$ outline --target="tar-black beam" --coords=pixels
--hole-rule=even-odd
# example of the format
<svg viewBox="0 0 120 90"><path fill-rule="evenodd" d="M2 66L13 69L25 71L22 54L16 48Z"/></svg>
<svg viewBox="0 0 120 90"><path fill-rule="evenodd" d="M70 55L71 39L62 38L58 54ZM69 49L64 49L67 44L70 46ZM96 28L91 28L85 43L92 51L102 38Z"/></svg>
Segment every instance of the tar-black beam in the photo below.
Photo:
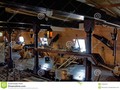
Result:
<svg viewBox="0 0 120 90"><path fill-rule="evenodd" d="M34 54L35 54L34 67L34 73L37 74L37 72L39 69L39 59L38 54L39 54L37 50L36 50L38 47L38 34L40 30L40 27L39 29L35 23L33 26L34 35L34 39L35 49L36 47Z"/></svg>
<svg viewBox="0 0 120 90"><path fill-rule="evenodd" d="M86 35L86 52L87 54L91 54L92 46L92 39L91 41L92 37L92 32L94 28L94 20L86 18L85 18L84 22L84 26L87 37ZM86 69L85 78L86 81L91 81L92 73L92 68L91 63L87 57L86 59L86 64L85 71Z"/></svg>
<svg viewBox="0 0 120 90"><path fill-rule="evenodd" d="M12 29L8 28L9 40L8 39L9 43L9 57L8 66L9 68L13 68L13 64L12 55L12 46L11 39Z"/></svg>
<svg viewBox="0 0 120 90"><path fill-rule="evenodd" d="M35 47L35 53L34 51L35 55L34 68L34 72L36 75L39 69L39 56L38 58L39 54L39 52L40 51L36 50L38 47L38 38L39 40L38 34L41 28L42 29L48 29L50 27L48 26L39 26L36 24L33 25L34 37L34 41Z"/></svg>

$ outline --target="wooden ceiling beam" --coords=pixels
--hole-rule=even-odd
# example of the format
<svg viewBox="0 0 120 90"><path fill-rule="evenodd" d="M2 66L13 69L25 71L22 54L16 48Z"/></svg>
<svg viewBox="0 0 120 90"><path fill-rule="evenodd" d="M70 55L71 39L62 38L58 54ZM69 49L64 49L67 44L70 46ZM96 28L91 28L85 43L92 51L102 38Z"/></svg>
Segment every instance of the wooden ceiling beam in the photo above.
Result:
<svg viewBox="0 0 120 90"><path fill-rule="evenodd" d="M97 7L100 9L105 8L109 8L120 7L120 3L115 3L117 4L101 4L103 5L99 4L101 5Z"/></svg>

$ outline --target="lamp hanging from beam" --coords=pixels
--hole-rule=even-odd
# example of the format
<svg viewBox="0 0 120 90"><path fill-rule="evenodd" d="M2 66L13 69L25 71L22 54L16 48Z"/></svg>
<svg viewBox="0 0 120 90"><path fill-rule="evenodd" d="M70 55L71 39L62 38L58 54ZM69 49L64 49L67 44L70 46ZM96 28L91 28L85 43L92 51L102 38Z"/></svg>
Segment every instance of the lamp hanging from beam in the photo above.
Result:
<svg viewBox="0 0 120 90"><path fill-rule="evenodd" d="M47 31L47 38L52 38L53 34L53 32L51 28L48 28Z"/></svg>

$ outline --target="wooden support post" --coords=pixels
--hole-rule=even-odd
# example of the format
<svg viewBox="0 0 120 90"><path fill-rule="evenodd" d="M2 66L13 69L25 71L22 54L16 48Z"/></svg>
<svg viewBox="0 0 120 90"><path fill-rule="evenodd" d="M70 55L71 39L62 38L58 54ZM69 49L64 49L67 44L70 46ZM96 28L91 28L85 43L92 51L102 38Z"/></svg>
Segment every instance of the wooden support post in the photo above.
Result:
<svg viewBox="0 0 120 90"><path fill-rule="evenodd" d="M84 26L86 34L86 52L87 54L91 54L92 46L92 38L91 40L92 36L92 32L94 28L94 20L86 18L85 18L84 22ZM91 81L91 76L92 78L91 74L92 76L92 70L91 63L87 57L86 60L85 64L86 62L86 68L85 66L86 71L85 78L86 81Z"/></svg>
<svg viewBox="0 0 120 90"><path fill-rule="evenodd" d="M113 51L114 61L114 66L118 65L117 64L116 59L116 54L117 48L116 50L117 44L117 38L118 34L117 36L118 32L117 34L117 28L115 28L113 32L112 34L111 32L113 43L114 47L113 45L114 49Z"/></svg>
<svg viewBox="0 0 120 90"><path fill-rule="evenodd" d="M12 45L11 41L13 41L11 39L12 29L8 28L9 40L8 39L9 43L9 59L8 64L8 68L13 68L13 64L12 55L12 47L11 43Z"/></svg>
<svg viewBox="0 0 120 90"><path fill-rule="evenodd" d="M38 34L40 30L39 26L38 28L36 24L33 26L34 36L34 44L35 46L33 47L37 49L38 47L38 37L39 39ZM39 55L38 50L35 50L34 54L35 54L34 69L34 72L36 75L39 69L39 56L38 58Z"/></svg>

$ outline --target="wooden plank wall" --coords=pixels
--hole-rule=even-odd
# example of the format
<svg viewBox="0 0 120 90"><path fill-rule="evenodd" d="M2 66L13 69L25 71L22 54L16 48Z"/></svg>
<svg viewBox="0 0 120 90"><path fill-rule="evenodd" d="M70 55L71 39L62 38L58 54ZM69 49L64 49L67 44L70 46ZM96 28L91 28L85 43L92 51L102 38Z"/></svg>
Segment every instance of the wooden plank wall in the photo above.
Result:
<svg viewBox="0 0 120 90"><path fill-rule="evenodd" d="M59 40L55 43L53 45L54 48L57 48L58 47L58 43L59 44L61 48L66 48L66 43L67 41L71 41L76 38L76 33L78 36L78 38L81 38L85 39L86 38L86 34L84 30L82 29L78 30L67 28L63 28L63 31L56 31L56 29L53 33L53 38L56 34L60 34L60 36ZM113 55L113 51L111 50L106 46L98 40L93 37L92 40L92 48L93 46L92 51L93 53L97 53L101 54L104 59L105 59L105 63L112 65L113 65L113 61L114 59ZM105 37L111 41L112 43L111 33L113 32L113 28L108 26L104 26L96 25L94 30L93 34L101 35ZM28 32L22 32L21 35L25 38L25 42L26 44L30 44L31 42L33 43L34 38L30 38L30 33ZM117 46L117 62L120 63L120 56L119 58L120 52L120 30L118 30ZM46 32L40 32L39 35L39 37L44 37L44 33Z"/></svg>

